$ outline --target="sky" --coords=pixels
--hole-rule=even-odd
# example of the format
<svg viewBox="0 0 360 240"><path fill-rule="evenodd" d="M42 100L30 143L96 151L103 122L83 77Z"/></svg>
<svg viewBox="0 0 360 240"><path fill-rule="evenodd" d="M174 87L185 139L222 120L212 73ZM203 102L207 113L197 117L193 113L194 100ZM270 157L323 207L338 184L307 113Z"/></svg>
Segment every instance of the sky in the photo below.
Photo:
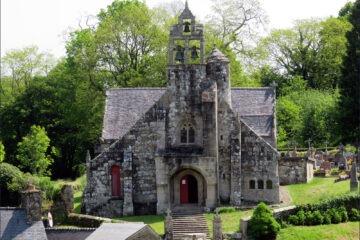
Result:
<svg viewBox="0 0 360 240"><path fill-rule="evenodd" d="M104 8L112 2L112 0L1 0L1 57L10 49L17 49L31 45L37 45L41 51L51 52L56 57L60 57L65 55L65 43L67 34L73 30L79 28L79 23L84 24L87 16L95 16L100 10ZM330 16L336 16L341 7L349 0L259 0L261 3L268 17L269 23L268 29L291 27L294 20L298 19L315 18L322 18ZM201 21L209 14L211 0L188 0L189 6L196 17ZM145 0L149 7L153 7L163 2L170 2L173 0Z"/></svg>

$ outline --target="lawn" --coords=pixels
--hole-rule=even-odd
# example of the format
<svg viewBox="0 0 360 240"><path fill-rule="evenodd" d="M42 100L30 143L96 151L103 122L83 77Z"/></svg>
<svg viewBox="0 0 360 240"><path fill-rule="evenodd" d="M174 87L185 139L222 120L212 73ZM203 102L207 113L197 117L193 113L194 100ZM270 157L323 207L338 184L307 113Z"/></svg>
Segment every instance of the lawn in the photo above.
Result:
<svg viewBox="0 0 360 240"><path fill-rule="evenodd" d="M277 240L337 240L359 240L359 227L360 227L358 222L348 222L346 223L336 224L313 226L297 226L281 229L280 233L277 238Z"/></svg>
<svg viewBox="0 0 360 240"><path fill-rule="evenodd" d="M292 204L298 205L299 204L315 203L321 201L337 196L346 194L350 193L349 186L349 180L333 183L336 178L332 177L327 178L315 177L312 181L308 183L288 185L287 188L291 196L292 200Z"/></svg>

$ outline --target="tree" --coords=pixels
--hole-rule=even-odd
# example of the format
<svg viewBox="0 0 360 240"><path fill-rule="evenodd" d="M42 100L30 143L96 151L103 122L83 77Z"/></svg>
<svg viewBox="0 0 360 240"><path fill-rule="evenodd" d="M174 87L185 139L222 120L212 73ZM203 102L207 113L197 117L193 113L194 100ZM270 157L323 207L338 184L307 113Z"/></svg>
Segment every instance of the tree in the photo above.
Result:
<svg viewBox="0 0 360 240"><path fill-rule="evenodd" d="M218 47L225 48L230 47L237 54L246 52L249 46L249 43L257 37L261 26L263 26L266 21L265 13L258 0L229 0L223 1L217 0L213 0L212 13L208 18L207 25L211 27L216 35L220 38L222 45Z"/></svg>
<svg viewBox="0 0 360 240"><path fill-rule="evenodd" d="M34 76L46 76L55 64L56 60L51 54L44 52L39 52L38 46L29 46L21 49L11 50L5 53L4 57L1 58L1 65L2 69L0 83L0 107L8 103L25 90L31 83Z"/></svg>
<svg viewBox="0 0 360 240"><path fill-rule="evenodd" d="M155 86L164 85L166 77L165 73L166 59L167 33L155 22L153 17L154 13L142 2L135 0L128 0L124 1L115 1L105 9L98 14L99 24L95 32L96 45L99 56L99 68L109 73L115 86Z"/></svg>
<svg viewBox="0 0 360 240"><path fill-rule="evenodd" d="M43 175L48 173L48 167L52 164L53 160L51 158L47 153L50 143L50 141L44 128L39 126L32 126L28 135L23 137L22 141L18 143L18 150L17 159L20 161L22 169L27 170L34 174Z"/></svg>
<svg viewBox="0 0 360 240"><path fill-rule="evenodd" d="M360 20L360 1L358 0L354 4L349 19L350 22L353 26L352 30L348 32L346 36L348 41L347 54L344 59L342 71L342 76L339 85L341 97L340 98L339 108L340 114L341 134L344 142L350 142L358 144L359 143L360 129Z"/></svg>
<svg viewBox="0 0 360 240"><path fill-rule="evenodd" d="M253 214L249 222L248 231L248 235L249 235L251 239L260 240L269 240L276 239L276 235L280 230L280 225L275 219L271 211L267 205L265 203L261 202L255 209Z"/></svg>
<svg viewBox="0 0 360 240"><path fill-rule="evenodd" d="M307 81L307 85L312 88L323 89L332 89L336 87L339 81L342 59L346 52L346 41L345 34L352 27L345 19L330 18L322 22L314 19L308 20L297 21L294 27L290 29L273 30L270 35L262 39L259 45L258 52L265 52L259 55L266 55L267 63L280 73L293 77L298 76Z"/></svg>
<svg viewBox="0 0 360 240"><path fill-rule="evenodd" d="M305 90L307 91L303 91L293 92L278 99L277 108L278 126L281 139L279 136L279 146L283 146L295 140L300 146L306 146L306 141L310 138L314 146L322 146L326 142L333 144L338 144L339 140L337 132L337 104L339 96L338 91Z"/></svg>
<svg viewBox="0 0 360 240"><path fill-rule="evenodd" d="M4 146L0 140L0 163L2 163L4 161L5 157L5 150Z"/></svg>

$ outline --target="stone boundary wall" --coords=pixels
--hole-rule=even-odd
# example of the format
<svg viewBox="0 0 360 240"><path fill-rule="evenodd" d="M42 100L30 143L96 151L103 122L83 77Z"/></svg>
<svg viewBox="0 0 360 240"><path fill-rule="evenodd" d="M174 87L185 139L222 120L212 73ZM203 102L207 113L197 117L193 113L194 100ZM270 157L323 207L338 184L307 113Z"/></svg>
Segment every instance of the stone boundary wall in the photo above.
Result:
<svg viewBox="0 0 360 240"><path fill-rule="evenodd" d="M84 240L97 229L95 228L86 228L66 227L56 227L52 228L47 228L45 229L47 237L48 240L75 240L73 239L80 240Z"/></svg>
<svg viewBox="0 0 360 240"><path fill-rule="evenodd" d="M109 218L105 218L88 215L72 213L70 213L67 218L67 224L73 225L81 227L90 228L96 228L100 226L103 222L113 222L113 220Z"/></svg>
<svg viewBox="0 0 360 240"><path fill-rule="evenodd" d="M306 157L281 157L279 160L279 176L280 184L282 185L286 185L300 183L305 183L309 181L313 178L314 174L315 161L313 159Z"/></svg>

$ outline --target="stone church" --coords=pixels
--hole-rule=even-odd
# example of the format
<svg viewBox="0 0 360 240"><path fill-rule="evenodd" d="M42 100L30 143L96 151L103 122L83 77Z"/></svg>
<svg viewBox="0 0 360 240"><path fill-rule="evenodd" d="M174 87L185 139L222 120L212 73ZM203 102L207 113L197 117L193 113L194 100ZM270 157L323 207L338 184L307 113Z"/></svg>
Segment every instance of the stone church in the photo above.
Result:
<svg viewBox="0 0 360 240"><path fill-rule="evenodd" d="M163 213L168 209L178 206L199 206L205 210L212 209L221 204L241 205L245 202L254 202L263 201L273 203L279 202L278 154L276 146L275 89L271 87L255 88L231 88L229 66L229 60L216 47L206 58L203 26L195 22L195 18L187 6L178 18L178 24L171 26L168 51L167 88L125 88L108 90L106 100L102 134L102 143L97 155L94 159L87 158L87 186L84 193L84 205L86 213L104 216L113 216Z"/></svg>

